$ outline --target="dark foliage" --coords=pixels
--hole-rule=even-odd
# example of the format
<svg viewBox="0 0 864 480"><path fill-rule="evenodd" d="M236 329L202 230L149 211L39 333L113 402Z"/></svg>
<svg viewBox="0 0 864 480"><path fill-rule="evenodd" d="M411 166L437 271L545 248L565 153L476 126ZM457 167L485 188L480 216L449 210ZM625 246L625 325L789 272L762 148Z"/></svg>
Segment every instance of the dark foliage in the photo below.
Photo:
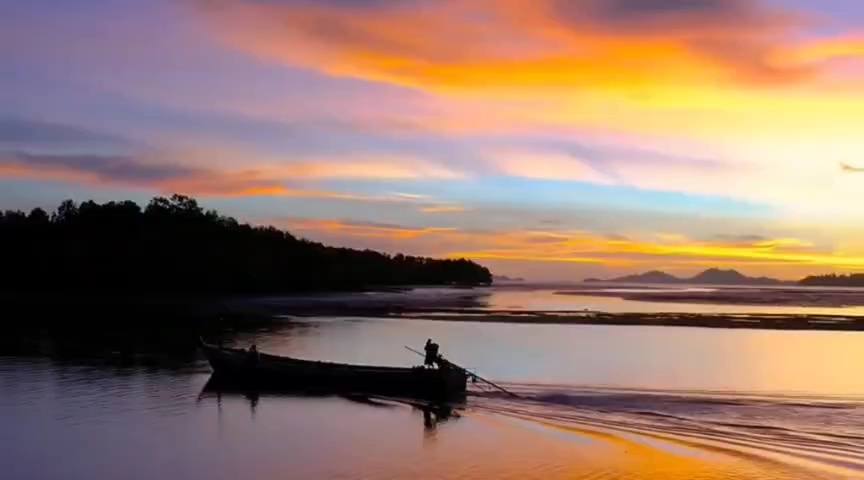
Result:
<svg viewBox="0 0 864 480"><path fill-rule="evenodd" d="M835 274L829 274L825 275L819 275L809 276L799 281L799 285L810 286L824 286L847 287L864 287L864 274L839 275Z"/></svg>
<svg viewBox="0 0 864 480"><path fill-rule="evenodd" d="M8 211L0 215L0 247L3 253L3 287L8 291L71 293L79 292L125 294L157 293L176 294L275 293L298 291L351 289L379 286L474 284L491 283L491 275L488 269L468 260L443 260L330 247L298 238L273 227L253 227L212 211L204 211L193 198L174 194L171 198L155 197L143 211L136 203L128 201L100 204L90 201L77 205L70 200L64 201L52 215L37 207L28 214L18 211Z"/></svg>

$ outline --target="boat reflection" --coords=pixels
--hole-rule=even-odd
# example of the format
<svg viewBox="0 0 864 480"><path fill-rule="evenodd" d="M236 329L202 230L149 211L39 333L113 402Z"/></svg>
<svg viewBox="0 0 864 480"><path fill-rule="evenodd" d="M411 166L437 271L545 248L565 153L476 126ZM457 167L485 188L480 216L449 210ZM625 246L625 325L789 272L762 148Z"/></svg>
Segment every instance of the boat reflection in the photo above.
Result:
<svg viewBox="0 0 864 480"><path fill-rule="evenodd" d="M428 402L410 398L388 397L362 393L345 394L328 392L318 389L314 390L304 389L287 390L283 389L276 390L252 389L221 378L215 375L211 376L198 395L198 402L204 399L214 398L221 409L222 397L243 397L249 404L251 412L254 418L255 411L262 397L282 398L289 397L318 398L336 397L375 408L398 408L402 406L410 406L412 410L422 412L424 429L428 433L434 433L439 425L462 417L460 410L466 406L462 403L444 403Z"/></svg>
<svg viewBox="0 0 864 480"><path fill-rule="evenodd" d="M454 409L452 406L444 404L427 404L425 405L414 406L415 410L419 410L422 411L424 420L424 428L428 430L433 431L437 429L438 425L454 419L462 418L458 410Z"/></svg>

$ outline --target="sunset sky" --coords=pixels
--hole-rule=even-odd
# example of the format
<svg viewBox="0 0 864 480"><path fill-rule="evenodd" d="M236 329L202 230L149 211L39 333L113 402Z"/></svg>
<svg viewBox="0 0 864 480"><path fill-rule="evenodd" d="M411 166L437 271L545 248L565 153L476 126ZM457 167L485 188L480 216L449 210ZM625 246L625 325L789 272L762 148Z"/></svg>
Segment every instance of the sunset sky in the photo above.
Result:
<svg viewBox="0 0 864 480"><path fill-rule="evenodd" d="M272 224L304 237L338 245L435 256L467 256L499 273L535 279L568 280L660 269L687 275L712 266L737 268L747 274L794 278L813 273L864 271L864 2L858 0L43 0L0 0L0 209L54 208L62 199L135 200L176 192L195 196L205 206L256 224Z"/></svg>

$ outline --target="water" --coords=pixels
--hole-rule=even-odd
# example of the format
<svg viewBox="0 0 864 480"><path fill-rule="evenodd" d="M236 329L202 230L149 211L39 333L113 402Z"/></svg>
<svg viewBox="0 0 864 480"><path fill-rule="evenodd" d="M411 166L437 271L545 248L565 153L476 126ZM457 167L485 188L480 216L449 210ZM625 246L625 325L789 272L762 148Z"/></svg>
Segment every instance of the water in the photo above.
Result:
<svg viewBox="0 0 864 480"><path fill-rule="evenodd" d="M690 313L713 314L800 314L823 315L864 315L864 306L801 306L777 304L771 305L759 305L719 304L687 302L636 301L618 297L597 296L573 294L561 295L560 292L572 289L491 289L488 296L484 296L484 305L490 309L534 310L543 311L561 311L588 310L615 313ZM613 293L642 293L663 292L693 294L717 291L722 289L713 288L685 287L629 288L607 287L594 290ZM794 297L796 291L811 292L815 289L802 287L797 289L788 289L790 297ZM732 291L746 292L753 289L737 288Z"/></svg>
<svg viewBox="0 0 864 480"><path fill-rule="evenodd" d="M437 424L409 405L385 401L369 404L343 398L219 395L204 390L210 369L202 359L181 354L180 361L142 366L35 356L0 357L0 460L4 479L314 479L474 479L763 478L856 478L864 472L864 377L857 366L864 364L863 334L846 332L731 330L690 328L504 324L334 317L307 319L232 336L229 340L244 347L254 339L262 351L354 363L406 365L418 361L402 345L419 345L431 336L451 358L521 393L521 399L477 390L466 408Z"/></svg>
<svg viewBox="0 0 864 480"><path fill-rule="evenodd" d="M527 285L466 290L458 289L449 290L432 288L415 290L409 293L381 292L356 295L348 297L352 305L362 306L376 303L397 304L435 308L443 306L471 308L490 310L535 311L597 311L613 313L689 313L712 314L799 314L822 315L864 315L864 289L851 288L799 287L712 287L659 285L655 286L599 286L589 288L577 284L546 287ZM621 294L676 293L686 295L695 295L713 292L726 293L726 303L670 302L642 300L637 301L615 296L579 295L591 291ZM734 300L735 294L760 297L769 295L777 301L768 304L736 304ZM807 306L795 305L805 296L824 300L829 299L824 306ZM296 304L297 298L272 299L273 303Z"/></svg>

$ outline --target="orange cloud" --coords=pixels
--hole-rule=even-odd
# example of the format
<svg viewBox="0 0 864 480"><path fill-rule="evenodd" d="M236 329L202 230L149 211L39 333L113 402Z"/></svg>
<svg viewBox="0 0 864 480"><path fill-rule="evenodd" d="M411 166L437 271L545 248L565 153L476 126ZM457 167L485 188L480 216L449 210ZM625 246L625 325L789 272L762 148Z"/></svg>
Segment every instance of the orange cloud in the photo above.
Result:
<svg viewBox="0 0 864 480"><path fill-rule="evenodd" d="M463 205L438 205L422 207L418 209L421 213L452 213L463 212L467 210Z"/></svg>
<svg viewBox="0 0 864 480"><path fill-rule="evenodd" d="M858 76L834 69L835 60L861 53L861 36L815 37L809 33L810 17L758 0L643 1L639 0L432 0L421 2L309 2L305 1L253 2L242 0L197 0L203 17L220 40L252 54L337 75L410 86L439 94L439 107L449 114L428 120L428 126L443 130L507 130L555 126L588 127L718 141L718 135L749 141L758 136L771 136L777 143L801 134L836 144L840 136L857 135L858 120L864 104L864 81Z"/></svg>
<svg viewBox="0 0 864 480"><path fill-rule="evenodd" d="M815 36L808 28L817 24L805 15L760 0L478 0L471 2L456 0L342 2L208 0L200 11L219 39L252 54L337 75L409 86L433 93L420 123L436 131L509 133L542 132L623 132L635 143L657 141L686 146L680 156L702 158L710 154L713 162L661 162L636 159L602 158L603 171L584 159L550 151L492 151L487 157L498 172L519 177L582 181L731 198L773 206L780 217L863 220L864 210L848 199L861 191L861 179L839 172L835 165L842 159L864 158L864 143L860 139L860 115L864 108L864 83L859 70L839 68L862 52L862 35Z"/></svg>
<svg viewBox="0 0 864 480"><path fill-rule="evenodd" d="M146 161L133 157L88 155L36 155L17 152L0 157L0 178L21 178L82 183L92 185L111 185L154 190L164 193L179 192L192 195L232 197L239 196L280 196L325 198L367 201L411 202L419 200L405 194L360 195L349 193L310 188L291 187L273 172L257 170L230 171L210 169L175 164Z"/></svg>
<svg viewBox="0 0 864 480"><path fill-rule="evenodd" d="M274 166L270 168L264 167L287 178L336 178L369 179L456 179L465 177L464 173L442 165L412 157L405 157L382 155L362 157L354 156L347 160L338 158L288 163Z"/></svg>
<svg viewBox="0 0 864 480"><path fill-rule="evenodd" d="M799 48L789 52L784 60L785 62L801 64L816 63L821 63L839 60L864 57L864 35L857 34L845 36L825 38L804 44Z"/></svg>
<svg viewBox="0 0 864 480"><path fill-rule="evenodd" d="M110 156L37 155L17 154L12 158L0 160L0 177L73 182L95 185L119 185L136 188L149 188L165 192L181 192L199 195L230 196L259 195L284 195L292 192L283 185L263 179L249 172L241 172L233 174L174 165L146 164L130 158Z"/></svg>
<svg viewBox="0 0 864 480"><path fill-rule="evenodd" d="M411 228L392 225L355 223L326 219L294 219L279 223L287 228L302 231L314 231L336 232L354 237L396 239L415 239L422 236L446 233L457 232L455 228Z"/></svg>
<svg viewBox="0 0 864 480"><path fill-rule="evenodd" d="M223 39L232 44L264 56L315 67L333 73L438 89L461 88L535 87L572 89L582 87L622 91L641 85L681 86L714 83L780 84L804 80L816 72L807 62L815 53L792 60L786 44L808 20L801 15L775 8L756 0L723 0L647 2L638 0L478 0L470 3L456 0L432 0L421 5L410 1L356 5L328 2L285 1L277 3L236 0L206 0L202 10Z"/></svg>
<svg viewBox="0 0 864 480"><path fill-rule="evenodd" d="M381 241L368 245L414 253L478 259L538 262L548 264L598 264L614 268L692 268L698 266L742 266L758 272L794 271L804 274L820 270L864 270L864 252L843 252L815 246L803 239L750 237L697 240L675 234L654 235L655 240L643 240L578 231L539 231L535 230L477 231L448 228L414 228L391 225L368 224L333 220L302 219L282 222L282 226L315 239L343 238L352 242L361 239Z"/></svg>

